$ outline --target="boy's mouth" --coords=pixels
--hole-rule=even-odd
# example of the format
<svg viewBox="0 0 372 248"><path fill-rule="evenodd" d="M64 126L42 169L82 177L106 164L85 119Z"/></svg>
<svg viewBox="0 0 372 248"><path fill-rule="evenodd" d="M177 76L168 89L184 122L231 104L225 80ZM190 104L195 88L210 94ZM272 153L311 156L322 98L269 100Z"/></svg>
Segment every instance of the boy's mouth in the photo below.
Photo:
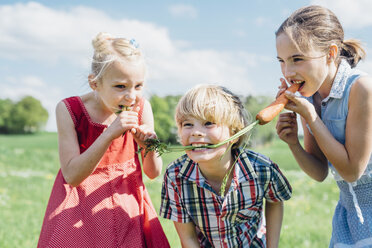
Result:
<svg viewBox="0 0 372 248"><path fill-rule="evenodd" d="M196 147L191 150L193 151L197 151L205 149L211 149L206 146L212 145L213 144L203 143L192 143L191 146Z"/></svg>

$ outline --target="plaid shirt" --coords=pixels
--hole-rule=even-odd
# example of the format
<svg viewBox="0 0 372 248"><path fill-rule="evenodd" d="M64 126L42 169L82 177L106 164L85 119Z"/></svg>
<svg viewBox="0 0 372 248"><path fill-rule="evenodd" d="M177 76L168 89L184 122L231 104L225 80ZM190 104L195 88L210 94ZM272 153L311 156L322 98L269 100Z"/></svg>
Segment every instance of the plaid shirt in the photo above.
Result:
<svg viewBox="0 0 372 248"><path fill-rule="evenodd" d="M231 152L235 158L239 155L234 170L233 179L228 192L224 198L218 195L202 175L196 162L192 161L186 154L180 157L169 165L164 176L160 215L165 218L184 223L191 222L195 225L201 247L266 247L266 236L258 231L263 223L263 199L273 202L288 200L291 196L292 190L289 183L277 166L266 157L262 155L249 150L236 149Z"/></svg>

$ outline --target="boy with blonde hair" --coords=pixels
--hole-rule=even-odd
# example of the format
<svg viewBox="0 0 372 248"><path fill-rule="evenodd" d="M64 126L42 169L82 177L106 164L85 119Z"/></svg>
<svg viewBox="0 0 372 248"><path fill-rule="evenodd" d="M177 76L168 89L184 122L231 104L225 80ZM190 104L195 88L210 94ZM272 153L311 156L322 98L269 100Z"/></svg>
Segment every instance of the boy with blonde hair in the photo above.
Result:
<svg viewBox="0 0 372 248"><path fill-rule="evenodd" d="M234 135L248 124L248 115L242 103L238 97L224 87L213 85L200 85L193 88L182 97L177 105L175 118L177 123L180 140L183 146L195 146L195 149L187 150L186 154L171 163L168 167L164 176L160 214L165 218L173 220L183 247L267 247L278 247L279 238L283 215L283 201L291 198L291 186L279 169L277 165L264 156L243 147L247 139L247 133L225 144L212 149L204 146L218 144ZM265 229L263 213L264 199L265 203L266 231Z"/></svg>

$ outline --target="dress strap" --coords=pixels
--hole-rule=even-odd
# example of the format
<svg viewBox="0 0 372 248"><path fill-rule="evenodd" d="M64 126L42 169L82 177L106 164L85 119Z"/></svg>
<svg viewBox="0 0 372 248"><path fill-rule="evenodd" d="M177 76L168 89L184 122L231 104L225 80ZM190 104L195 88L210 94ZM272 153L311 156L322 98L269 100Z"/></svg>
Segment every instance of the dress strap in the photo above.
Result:
<svg viewBox="0 0 372 248"><path fill-rule="evenodd" d="M350 192L352 196L355 209L360 222L362 224L364 223L364 219L362 213L362 212L359 205L355 192L353 189L353 187L352 183L348 183L349 189Z"/></svg>
<svg viewBox="0 0 372 248"><path fill-rule="evenodd" d="M78 126L80 118L81 118L82 114L84 114L83 110L81 107L81 101L79 97L77 96L73 96L62 100L65 103L66 107L69 112L72 119L76 127Z"/></svg>

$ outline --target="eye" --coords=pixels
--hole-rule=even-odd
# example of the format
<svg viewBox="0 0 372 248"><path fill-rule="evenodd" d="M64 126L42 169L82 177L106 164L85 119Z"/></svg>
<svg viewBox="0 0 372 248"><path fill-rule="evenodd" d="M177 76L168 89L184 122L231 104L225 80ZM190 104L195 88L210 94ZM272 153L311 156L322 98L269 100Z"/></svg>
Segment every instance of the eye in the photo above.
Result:
<svg viewBox="0 0 372 248"><path fill-rule="evenodd" d="M280 63L284 63L285 62L281 59L278 59L279 64Z"/></svg>
<svg viewBox="0 0 372 248"><path fill-rule="evenodd" d="M127 87L125 85L119 84L120 85L116 85L113 87L120 89L124 89Z"/></svg>
<svg viewBox="0 0 372 248"><path fill-rule="evenodd" d="M137 90L142 89L143 85L143 83L139 83L138 85L137 83L135 87Z"/></svg>
<svg viewBox="0 0 372 248"><path fill-rule="evenodd" d="M209 127L215 125L215 123L208 121L206 123L205 121L205 126Z"/></svg>
<svg viewBox="0 0 372 248"><path fill-rule="evenodd" d="M293 57L293 62L298 62L303 61L303 58L299 57L295 57L294 59Z"/></svg>
<svg viewBox="0 0 372 248"><path fill-rule="evenodd" d="M192 127L193 126L192 123L188 122L183 122L182 125L182 127Z"/></svg>

